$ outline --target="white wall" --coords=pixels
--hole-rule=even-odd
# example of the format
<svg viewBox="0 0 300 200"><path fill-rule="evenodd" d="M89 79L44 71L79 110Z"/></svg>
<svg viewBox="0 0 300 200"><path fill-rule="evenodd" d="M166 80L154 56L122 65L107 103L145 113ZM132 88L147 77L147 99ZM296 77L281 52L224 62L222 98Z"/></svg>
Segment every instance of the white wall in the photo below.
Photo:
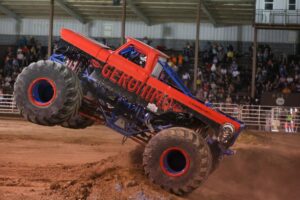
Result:
<svg viewBox="0 0 300 200"><path fill-rule="evenodd" d="M276 24L299 24L300 22L300 16L297 12L297 9L300 9L300 0L296 0L296 10L289 10L289 0L273 0L273 10L265 10L265 0L257 0L256 3L256 9L260 9L256 11L256 21L257 23Z"/></svg>
<svg viewBox="0 0 300 200"><path fill-rule="evenodd" d="M0 18L0 34L6 34L10 35L11 34L15 35L16 27L16 23L14 19L8 18Z"/></svg>
<svg viewBox="0 0 300 200"><path fill-rule="evenodd" d="M273 7L273 9L288 9L288 4L289 0L274 0ZM256 9L264 9L265 7L265 0L256 0ZM300 9L300 0L296 0L296 9Z"/></svg>
<svg viewBox="0 0 300 200"><path fill-rule="evenodd" d="M141 38L145 36L154 39L195 40L195 24L191 23L170 23L148 26L141 22L127 22L126 27L126 35L137 38ZM54 22L54 35L59 37L59 31L62 27L69 28L77 32L94 37L116 38L120 37L120 22L116 21L106 21L96 20L89 24L84 25L74 19L66 18L64 19L56 19ZM253 30L251 26L243 26L239 28L236 26L214 28L212 24L202 23L200 29L200 40L219 41L236 41L240 40L243 42L251 42L253 39ZM275 30L259 30L258 35L258 41L262 42L277 43L296 43L297 39L297 31ZM21 35L46 36L48 35L48 19L22 19L21 32L20 30ZM16 24L15 20L8 18L0 18L0 35L16 35Z"/></svg>

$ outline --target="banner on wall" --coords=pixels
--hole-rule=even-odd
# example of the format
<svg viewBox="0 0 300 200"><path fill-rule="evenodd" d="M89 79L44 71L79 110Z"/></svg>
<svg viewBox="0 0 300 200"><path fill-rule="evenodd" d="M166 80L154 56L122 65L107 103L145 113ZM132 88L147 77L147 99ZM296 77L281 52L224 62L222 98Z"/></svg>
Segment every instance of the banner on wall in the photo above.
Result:
<svg viewBox="0 0 300 200"><path fill-rule="evenodd" d="M279 93L266 92L262 94L261 101L261 105L276 106L283 106L296 107L300 107L300 93L285 94Z"/></svg>

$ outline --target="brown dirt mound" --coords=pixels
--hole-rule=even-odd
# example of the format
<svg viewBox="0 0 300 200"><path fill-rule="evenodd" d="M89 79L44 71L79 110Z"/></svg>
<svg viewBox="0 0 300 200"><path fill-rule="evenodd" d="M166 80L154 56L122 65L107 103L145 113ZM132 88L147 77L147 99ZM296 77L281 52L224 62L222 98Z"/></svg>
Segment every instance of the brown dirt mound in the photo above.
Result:
<svg viewBox="0 0 300 200"><path fill-rule="evenodd" d="M88 200L99 199L147 199L155 199L159 200L166 199L179 199L179 198L164 191L157 186L151 184L146 178L143 173L142 167L140 163L136 164L135 151L141 151L138 148L132 152L134 163L127 159L122 159L129 156L126 152L119 155L109 157L98 162L75 165L55 165L36 167L29 169L29 166L11 165L6 167L17 169L18 178L13 176L4 177L1 173L0 182L0 190L4 191L0 195L0 199L54 199Z"/></svg>
<svg viewBox="0 0 300 200"><path fill-rule="evenodd" d="M164 191L157 186L153 185L145 178L141 164L139 157L140 157L142 150L141 148L137 148L129 154L129 159L122 159L128 157L128 153L123 153L119 155L108 158L99 162L84 164L79 166L69 167L65 173L68 173L63 177L68 177L70 179L51 182L48 193L45 196L52 197L60 196L66 199L80 199L84 200L101 199L130 199L134 200L145 199L145 200L149 199L155 200L179 199L179 198Z"/></svg>
<svg viewBox="0 0 300 200"><path fill-rule="evenodd" d="M0 200L48 200L52 199L91 200L109 200L113 199L120 200L130 199L135 200L176 199L180 198L168 193L150 182L144 175L142 164L142 155L143 149L129 140L125 145L121 144L121 136L102 126L96 126L83 130L77 131L56 127L46 127L38 126L22 121L0 120ZM201 199L206 200L267 200L297 199L300 195L299 187L300 173L300 135L268 134L251 132L243 135L235 146L237 154L231 157L226 157L217 170L212 174L204 185L192 193L181 198L195 200Z"/></svg>

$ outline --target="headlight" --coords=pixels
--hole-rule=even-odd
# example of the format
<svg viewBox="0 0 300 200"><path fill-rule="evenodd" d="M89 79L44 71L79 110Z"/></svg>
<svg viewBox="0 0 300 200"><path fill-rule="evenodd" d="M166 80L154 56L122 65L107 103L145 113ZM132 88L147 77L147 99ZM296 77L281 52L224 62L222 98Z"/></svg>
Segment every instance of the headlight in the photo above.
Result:
<svg viewBox="0 0 300 200"><path fill-rule="evenodd" d="M232 124L228 123L224 124L222 127L221 134L219 136L219 140L220 142L225 144L229 142L228 141L233 137L234 131L235 133L234 126Z"/></svg>

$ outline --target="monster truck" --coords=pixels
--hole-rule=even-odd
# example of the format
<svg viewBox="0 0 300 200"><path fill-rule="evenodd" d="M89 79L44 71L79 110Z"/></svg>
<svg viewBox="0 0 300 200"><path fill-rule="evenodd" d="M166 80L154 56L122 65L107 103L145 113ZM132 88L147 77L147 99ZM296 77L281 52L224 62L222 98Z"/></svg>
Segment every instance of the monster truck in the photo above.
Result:
<svg viewBox="0 0 300 200"><path fill-rule="evenodd" d="M54 53L49 60L43 60L32 63L21 72L16 81L14 89L15 101L21 113L28 121L41 125L49 126L60 125L67 128L86 128L96 122L104 124L124 136L124 140L129 138L145 146L143 157L143 165L145 173L151 181L169 191L179 195L191 192L207 179L208 175L214 170L223 156L232 153L230 148L244 127L243 123L215 109L199 100L190 92L167 62L169 57L163 53L133 38L127 38L127 42L116 50L112 50L107 46L67 29L62 29L60 42Z"/></svg>

